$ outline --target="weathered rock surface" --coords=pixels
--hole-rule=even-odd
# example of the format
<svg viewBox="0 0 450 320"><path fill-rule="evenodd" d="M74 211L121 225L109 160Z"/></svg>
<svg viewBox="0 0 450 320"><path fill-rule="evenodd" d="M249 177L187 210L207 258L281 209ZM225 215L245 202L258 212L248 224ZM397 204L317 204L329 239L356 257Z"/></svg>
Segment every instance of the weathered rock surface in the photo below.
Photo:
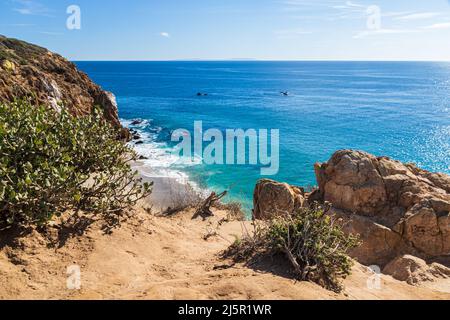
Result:
<svg viewBox="0 0 450 320"><path fill-rule="evenodd" d="M352 215L366 217L370 223L388 228L389 234L396 233L407 247L400 243L389 244L392 254L399 254L398 249L402 248L403 253L412 253L425 257L437 257L450 255L450 177L440 173L432 173L418 168L411 164L406 164L384 157L376 157L367 153L350 150L343 150L335 153L327 163L316 165L316 172L321 200L333 203L333 207L352 213ZM375 250L369 250L368 247L382 245L374 232L370 232L368 226L357 228L366 240L363 246L367 247L360 259L370 263L377 262L379 256Z"/></svg>
<svg viewBox="0 0 450 320"><path fill-rule="evenodd" d="M402 238L402 236L389 228L381 224L379 224L367 217L332 208L329 213L329 214L342 219L343 223L343 230L349 234L358 234L360 237L361 245L353 249L348 254L356 259L361 263L365 265L379 265L384 266L397 256L399 252L407 252L408 247Z"/></svg>
<svg viewBox="0 0 450 320"><path fill-rule="evenodd" d="M303 189L286 184L267 179L263 179L258 182L254 192L254 210L253 212L254 218L262 220L264 219L268 219L277 215L288 215L293 213L304 205L305 199L305 193Z"/></svg>
<svg viewBox="0 0 450 320"><path fill-rule="evenodd" d="M0 101L12 101L16 98L29 98L35 105L42 104L51 106L57 110L62 107L67 108L72 114L77 116L89 114L95 106L99 106L103 109L105 118L116 127L122 128L119 121L116 99L112 93L102 90L99 86L92 82L86 74L77 70L76 66L59 55L51 52L44 48L21 41L0 36ZM121 128L123 138L129 139L129 131Z"/></svg>
<svg viewBox="0 0 450 320"><path fill-rule="evenodd" d="M446 279L450 278L450 269L438 263L433 263L429 265L422 259L409 255L406 255L398 257L392 261L383 269L383 273L391 276L397 280L404 281L412 285L417 285L424 282L434 281L438 279Z"/></svg>
<svg viewBox="0 0 450 320"><path fill-rule="evenodd" d="M268 180L261 180L255 188L254 201L254 218L259 219L267 219L279 213L291 214L298 208L314 201L332 203L331 213L343 219L345 231L360 235L363 244L349 253L363 264L384 266L399 255L410 254L426 259L450 261L450 176L440 173L432 173L418 168L412 164L406 164L384 157L376 157L364 152L349 150L342 150L335 153L327 163L316 164L315 169L319 188L311 194L306 194L299 188Z"/></svg>

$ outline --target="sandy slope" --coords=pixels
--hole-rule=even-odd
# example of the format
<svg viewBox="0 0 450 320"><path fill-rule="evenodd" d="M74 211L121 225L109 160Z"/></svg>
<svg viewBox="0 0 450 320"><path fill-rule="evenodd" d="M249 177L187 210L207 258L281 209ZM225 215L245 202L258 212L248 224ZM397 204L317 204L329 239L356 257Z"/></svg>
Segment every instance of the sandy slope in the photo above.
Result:
<svg viewBox="0 0 450 320"><path fill-rule="evenodd" d="M187 212L171 218L152 216L138 209L136 215L110 235L106 235L95 225L89 228L84 236L70 238L54 247L49 247L42 236L34 233L18 241L13 241L4 236L0 243L0 299L7 299L221 299L425 299L450 299L450 295L430 288L413 287L383 275L380 289L369 290L366 283L371 274L362 265L356 265L352 276L345 281L346 289L343 294L337 295L311 283L294 281L280 274L278 268L266 263L252 269L239 265L227 267L231 262L220 259L219 253L233 241L234 235L243 233L244 224L235 221L224 224L218 228L218 221L226 215L218 211L217 216L207 221L191 219L192 213ZM67 290L66 285L66 267L77 263L81 268L81 290ZM205 240L204 236L214 231L219 233Z"/></svg>

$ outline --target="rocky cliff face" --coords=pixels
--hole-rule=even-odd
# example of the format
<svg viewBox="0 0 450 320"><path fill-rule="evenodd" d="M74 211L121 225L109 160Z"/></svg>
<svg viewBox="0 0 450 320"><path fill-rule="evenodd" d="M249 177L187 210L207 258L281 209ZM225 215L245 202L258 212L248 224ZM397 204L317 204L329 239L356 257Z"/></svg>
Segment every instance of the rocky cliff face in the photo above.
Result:
<svg viewBox="0 0 450 320"><path fill-rule="evenodd" d="M450 177L446 175L422 170L411 164L406 164L383 157L378 157L362 152L345 150L335 153L328 163L316 165L316 172L318 180L320 196L325 201L331 202L335 208L344 210L353 214L368 218L372 222L386 228L386 233L392 233L392 247L404 246L402 242L413 252L425 257L450 256Z"/></svg>
<svg viewBox="0 0 450 320"><path fill-rule="evenodd" d="M84 115L89 114L94 106L99 106L103 109L105 118L116 127L121 128L123 138L129 138L129 132L121 127L118 116L117 104L113 94L103 90L89 79L87 75L77 70L76 66L59 55L51 52L44 48L21 41L0 36L0 101L11 101L17 98L30 98L33 103L49 105L56 109L63 107L68 109L74 115Z"/></svg>
<svg viewBox="0 0 450 320"><path fill-rule="evenodd" d="M427 260L442 261L450 261L450 176L440 173L432 173L421 169L411 164L406 164L384 157L376 157L364 152L349 150L343 150L335 153L327 163L317 164L315 168L319 188L311 194L299 195L305 199L300 201L298 193L293 192L291 197L287 190L293 187L275 188L278 183L262 180L255 189L255 207L254 214L256 218L266 218L278 213L272 208L282 208L285 214L292 214L295 203L304 201L305 205L314 201L332 203L331 213L345 220L345 228L349 233L360 234L364 243L350 254L364 264L384 266L397 257L408 254Z"/></svg>

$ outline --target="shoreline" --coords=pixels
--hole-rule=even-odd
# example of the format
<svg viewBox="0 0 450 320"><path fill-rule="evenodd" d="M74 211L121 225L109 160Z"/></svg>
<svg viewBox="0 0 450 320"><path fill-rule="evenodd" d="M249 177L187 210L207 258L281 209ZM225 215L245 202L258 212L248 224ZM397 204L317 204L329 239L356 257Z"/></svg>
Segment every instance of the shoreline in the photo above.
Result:
<svg viewBox="0 0 450 320"><path fill-rule="evenodd" d="M153 120L149 119L135 119L129 120L121 119L122 125L131 131L137 139L131 140L128 144L142 159L132 162L131 166L134 171L137 171L144 182L153 182L153 192L146 201L154 209L161 212L175 208L182 208L188 205L197 204L202 198L206 197L213 191L207 188L202 188L183 171L170 167L180 161L170 151L165 143L155 142L162 128L151 126ZM150 128L150 132L146 131Z"/></svg>
<svg viewBox="0 0 450 320"><path fill-rule="evenodd" d="M145 200L152 208L161 212L170 209L181 207L188 204L192 204L198 202L202 196L207 194L209 190L202 190L198 188L185 176L179 176L161 175L160 173L152 171L151 167L146 165L144 160L137 160L130 165L132 169L138 172L144 183L145 182L153 182L153 190L151 195Z"/></svg>

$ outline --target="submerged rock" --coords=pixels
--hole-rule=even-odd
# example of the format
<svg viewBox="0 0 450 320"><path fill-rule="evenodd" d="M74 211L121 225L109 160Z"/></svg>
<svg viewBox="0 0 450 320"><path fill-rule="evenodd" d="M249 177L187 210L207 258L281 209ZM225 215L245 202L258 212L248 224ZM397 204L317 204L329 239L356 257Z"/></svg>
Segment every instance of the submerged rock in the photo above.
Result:
<svg viewBox="0 0 450 320"><path fill-rule="evenodd" d="M134 125L139 125L143 123L143 120L141 119L135 119L137 120L133 120L131 123L131 125L136 126Z"/></svg>

